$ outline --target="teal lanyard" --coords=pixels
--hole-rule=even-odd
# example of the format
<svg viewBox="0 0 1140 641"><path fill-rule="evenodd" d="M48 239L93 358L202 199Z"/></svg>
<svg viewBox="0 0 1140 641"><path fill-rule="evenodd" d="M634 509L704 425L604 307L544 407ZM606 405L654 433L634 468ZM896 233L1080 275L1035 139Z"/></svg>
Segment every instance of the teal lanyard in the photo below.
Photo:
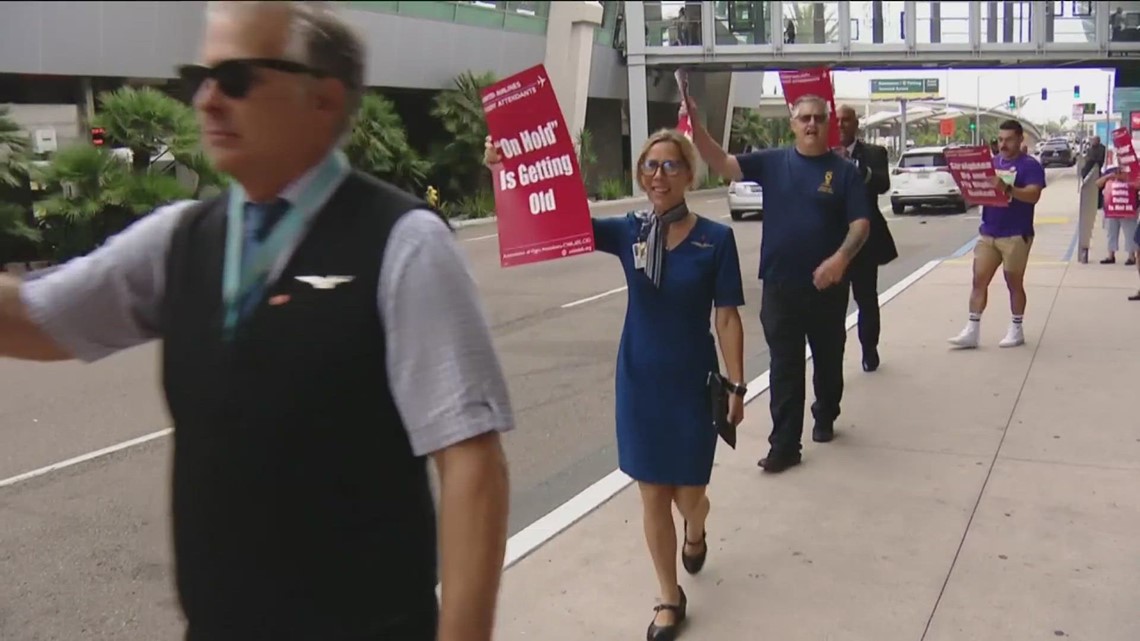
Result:
<svg viewBox="0 0 1140 641"><path fill-rule="evenodd" d="M287 248L292 247L306 230L309 222L334 189L339 186L340 178L350 170L347 160L341 152L334 152L319 165L311 182L291 204L265 240L257 245L243 266L246 191L235 182L230 188L227 215L227 232L223 275L224 329L227 337L232 337L240 318L241 303L249 292L264 283L281 254Z"/></svg>

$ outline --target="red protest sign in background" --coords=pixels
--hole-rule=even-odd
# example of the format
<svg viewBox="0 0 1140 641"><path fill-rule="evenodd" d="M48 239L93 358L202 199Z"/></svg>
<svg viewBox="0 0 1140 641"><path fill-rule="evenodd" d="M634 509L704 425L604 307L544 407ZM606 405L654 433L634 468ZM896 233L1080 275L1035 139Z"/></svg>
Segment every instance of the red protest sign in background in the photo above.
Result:
<svg viewBox="0 0 1140 641"><path fill-rule="evenodd" d="M825 67L807 69L779 71L783 94L787 104L790 109L798 99L806 95L815 95L827 102L829 110L828 137L828 147L835 147L840 145L840 138L837 119L837 111L834 99L834 89L830 69Z"/></svg>
<svg viewBox="0 0 1140 641"><path fill-rule="evenodd" d="M969 146L946 149L944 153L948 168L966 203L987 206L1005 207L1009 205L1009 198L994 185L996 174L993 164L993 157L988 146Z"/></svg>
<svg viewBox="0 0 1140 641"><path fill-rule="evenodd" d="M574 145L544 66L540 64L488 87L482 93L488 131L502 158L502 164L492 170L496 206L501 265L505 267L536 262L594 251L594 239L589 207Z"/></svg>
<svg viewBox="0 0 1140 641"><path fill-rule="evenodd" d="M1130 183L1134 185L1140 184L1140 167L1137 167L1137 160L1132 140L1132 135L1129 129L1123 127L1114 130L1111 135L1113 147L1117 162L1117 174Z"/></svg>
<svg viewBox="0 0 1140 641"><path fill-rule="evenodd" d="M1112 218L1135 219L1137 215L1137 194L1134 186L1123 180L1109 180L1103 191L1104 197L1104 218Z"/></svg>

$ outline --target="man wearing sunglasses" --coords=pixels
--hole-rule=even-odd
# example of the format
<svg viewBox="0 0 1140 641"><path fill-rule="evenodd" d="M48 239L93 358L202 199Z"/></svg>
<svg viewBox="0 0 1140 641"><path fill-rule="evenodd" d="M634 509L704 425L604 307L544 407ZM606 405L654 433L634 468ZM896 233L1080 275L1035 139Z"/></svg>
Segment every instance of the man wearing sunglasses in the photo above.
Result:
<svg viewBox="0 0 1140 641"><path fill-rule="evenodd" d="M364 86L364 46L324 2L217 2L209 5L201 64L180 69L200 121L205 149L217 167L236 183L212 201L174 204L154 212L88 256L25 283L0 277L0 356L45 361L76 359L90 362L153 339L163 340L163 383L174 424L173 523L177 584L191 640L490 640L506 539L508 480L499 434L513 427L507 388L468 269L445 222L420 200L350 169L336 145L348 131ZM439 535L426 461L430 456L439 472ZM443 602L437 605L435 586L441 577Z"/></svg>
<svg viewBox="0 0 1140 641"><path fill-rule="evenodd" d="M863 179L855 165L832 151L828 145L828 103L812 95L799 98L791 108L791 124L795 137L795 147L765 150L734 156L725 152L700 123L691 100L688 107L693 125L693 140L709 168L729 180L760 183L766 197L759 271L763 284L760 316L770 356L770 408L773 422L769 454L758 462L765 472L776 473L800 463L806 389L805 340L810 345L814 363L813 441L826 443L833 438L843 390L843 358L846 339L845 317L849 298L847 270L869 235L868 195Z"/></svg>

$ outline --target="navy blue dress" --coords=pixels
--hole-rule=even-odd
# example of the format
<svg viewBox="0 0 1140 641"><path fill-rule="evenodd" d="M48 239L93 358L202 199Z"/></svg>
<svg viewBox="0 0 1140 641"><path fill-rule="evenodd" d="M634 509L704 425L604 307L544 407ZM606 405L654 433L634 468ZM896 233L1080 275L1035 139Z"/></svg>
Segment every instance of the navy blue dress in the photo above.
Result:
<svg viewBox="0 0 1140 641"><path fill-rule="evenodd" d="M660 290L655 287L643 269L634 268L633 246L639 241L641 223L632 213L625 216L593 220L597 250L615 255L620 259L629 288L627 308L616 364L616 427L620 469L635 480L654 484L700 486L709 484L717 438L711 419L711 405L707 384L707 373L720 369L712 328L713 307L743 307L744 301L738 254L732 227L699 217L688 237L674 249L666 252Z"/></svg>

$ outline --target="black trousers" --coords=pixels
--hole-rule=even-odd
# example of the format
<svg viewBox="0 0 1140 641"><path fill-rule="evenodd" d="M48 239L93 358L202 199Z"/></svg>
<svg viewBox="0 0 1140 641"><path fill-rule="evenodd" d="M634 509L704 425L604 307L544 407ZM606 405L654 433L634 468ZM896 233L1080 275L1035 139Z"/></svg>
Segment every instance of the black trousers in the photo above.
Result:
<svg viewBox="0 0 1140 641"><path fill-rule="evenodd" d="M846 338L845 319L849 296L848 284L845 282L822 291L809 287L792 287L765 283L763 287L760 316L770 355L770 409L774 427L769 438L772 455L792 454L801 450L806 389L805 339L813 354L813 384L816 399L812 406L812 414L817 421L826 422L833 421L839 416L843 387L843 361Z"/></svg>
<svg viewBox="0 0 1140 641"><path fill-rule="evenodd" d="M853 263L848 275L851 285L852 295L858 307L858 336L864 353L870 350L877 349L881 332L877 279L879 266L870 261Z"/></svg>

